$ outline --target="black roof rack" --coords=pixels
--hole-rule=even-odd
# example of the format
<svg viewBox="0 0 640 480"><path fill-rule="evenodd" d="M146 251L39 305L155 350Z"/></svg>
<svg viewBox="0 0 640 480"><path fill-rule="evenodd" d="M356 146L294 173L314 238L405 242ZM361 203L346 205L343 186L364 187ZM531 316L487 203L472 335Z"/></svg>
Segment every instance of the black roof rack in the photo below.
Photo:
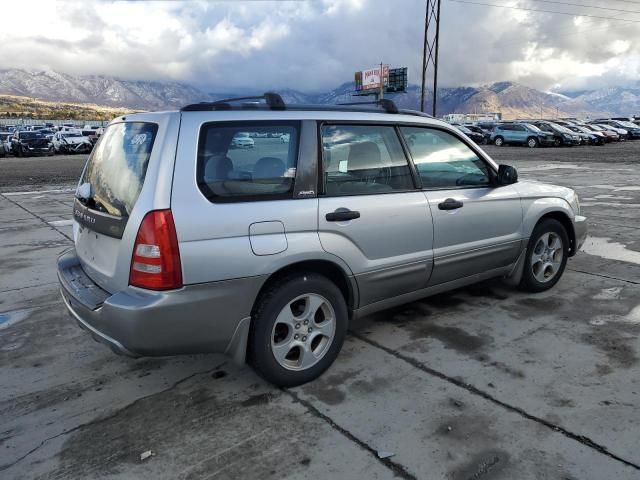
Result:
<svg viewBox="0 0 640 480"><path fill-rule="evenodd" d="M184 106L180 111L207 111L243 109L295 110L300 111L310 110L329 111L370 112L374 112L377 110L367 107L373 105L381 108L387 113L419 116L429 118L433 118L432 116L425 113L413 110L403 109L398 109L395 103L389 99L382 99L371 102L354 102L326 105L293 104L287 105L279 94L271 92L267 92L262 95L232 98L219 100L212 102L202 102ZM240 106L231 104L240 102ZM264 103L258 103L259 100L264 100ZM251 100L251 104L246 102Z"/></svg>
<svg viewBox="0 0 640 480"><path fill-rule="evenodd" d="M181 111L198 111L221 110L232 110L232 103L247 101L264 100L264 102L271 110L284 110L286 106L282 98L279 94L271 92L266 92L262 95L256 96L239 97L219 100L212 102L202 102L188 105L182 108ZM257 103L254 107L259 105Z"/></svg>
<svg viewBox="0 0 640 480"><path fill-rule="evenodd" d="M388 113L398 113L399 111L397 107L393 101L389 99L380 99L375 101L369 102L356 102L340 103L336 105L345 106L370 105L376 105L381 107Z"/></svg>

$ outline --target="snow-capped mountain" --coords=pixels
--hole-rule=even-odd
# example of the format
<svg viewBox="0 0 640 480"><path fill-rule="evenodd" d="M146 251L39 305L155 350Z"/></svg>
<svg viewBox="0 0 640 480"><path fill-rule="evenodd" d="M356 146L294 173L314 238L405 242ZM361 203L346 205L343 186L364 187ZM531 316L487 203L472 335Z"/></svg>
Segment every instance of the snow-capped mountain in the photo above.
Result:
<svg viewBox="0 0 640 480"><path fill-rule="evenodd" d="M0 94L6 94L31 97L43 100L75 102L112 106L121 106L136 109L152 109L175 108L192 102L210 100L207 95L194 87L174 82L129 81L106 76L75 76L52 71L30 71L13 69L0 71Z"/></svg>
<svg viewBox="0 0 640 480"><path fill-rule="evenodd" d="M51 71L30 71L14 69L0 71L0 93L61 102L94 103L98 105L115 106L147 110L174 109L190 103L213 100L256 93L247 91L205 92L192 86L175 82L133 81L106 76L77 76ZM544 92L513 82L498 82L487 86L442 88L438 89L438 116L450 113L501 112L504 118L531 117L625 115L640 114L640 88L626 88L616 87L594 91L568 92ZM290 89L280 89L279 92L287 103L331 104L370 100L374 97L353 97L353 82L347 82L329 91L311 93ZM420 88L416 85L409 85L407 93L386 94L402 108L420 109ZM431 92L425 92L425 111L431 111Z"/></svg>

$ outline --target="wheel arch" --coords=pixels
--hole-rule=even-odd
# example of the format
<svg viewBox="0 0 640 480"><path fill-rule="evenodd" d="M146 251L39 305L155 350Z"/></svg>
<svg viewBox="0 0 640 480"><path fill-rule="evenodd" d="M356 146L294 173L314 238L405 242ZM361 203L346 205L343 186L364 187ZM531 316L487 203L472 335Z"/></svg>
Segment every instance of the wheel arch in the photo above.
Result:
<svg viewBox="0 0 640 480"><path fill-rule="evenodd" d="M553 219L557 221L562 224L566 231L569 238L570 245L569 254L570 257L575 255L577 252L575 247L576 245L576 237L575 232L572 221L566 213L562 211L557 210L548 212L541 216L534 227L541 223L544 219Z"/></svg>
<svg viewBox="0 0 640 480"><path fill-rule="evenodd" d="M350 318L353 311L358 306L358 289L354 278L350 275L338 264L329 260L317 259L308 259L295 262L282 267L270 274L263 283L254 300L251 310L251 315L240 322L225 352L237 365L245 365L247 358L247 349L250 332L253 326L254 313L259 301L266 290L276 282L295 272L314 272L324 276L335 283L345 298Z"/></svg>
<svg viewBox="0 0 640 480"><path fill-rule="evenodd" d="M252 314L265 290L278 281L287 276L297 272L310 272L319 274L325 276L336 285L344 297L350 314L358 306L358 294L357 285L353 276L348 275L346 271L338 264L329 260L323 259L310 259L295 262L282 267L270 274L261 287L255 300L252 309Z"/></svg>

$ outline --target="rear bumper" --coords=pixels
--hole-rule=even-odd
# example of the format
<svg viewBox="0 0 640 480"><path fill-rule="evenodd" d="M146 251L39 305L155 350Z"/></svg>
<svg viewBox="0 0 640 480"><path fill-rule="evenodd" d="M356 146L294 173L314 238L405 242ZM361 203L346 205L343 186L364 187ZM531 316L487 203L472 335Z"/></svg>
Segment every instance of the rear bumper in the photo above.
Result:
<svg viewBox="0 0 640 480"><path fill-rule="evenodd" d="M109 346L114 352L129 356L150 356L197 353L226 353L236 357L238 348L244 353L252 305L264 280L263 276L186 286L178 290L159 292L130 287L113 294L108 293L95 284L82 270L74 249L70 249L58 258L58 274L63 300L73 318L98 341Z"/></svg>
<svg viewBox="0 0 640 480"><path fill-rule="evenodd" d="M575 248L573 254L577 253L583 245L586 239L588 232L587 220L585 216L576 215L574 221L575 242L576 242Z"/></svg>

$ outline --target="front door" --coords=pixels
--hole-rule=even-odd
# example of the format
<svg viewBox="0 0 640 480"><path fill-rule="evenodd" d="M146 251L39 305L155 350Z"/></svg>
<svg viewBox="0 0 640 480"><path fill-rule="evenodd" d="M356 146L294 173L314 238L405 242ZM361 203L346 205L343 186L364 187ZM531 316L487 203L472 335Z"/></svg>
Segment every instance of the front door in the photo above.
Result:
<svg viewBox="0 0 640 480"><path fill-rule="evenodd" d="M424 193L430 204L434 228L434 268L430 283L434 285L499 269L515 262L521 250L522 236L522 209L519 195L513 186L494 186L492 168L461 139L443 130L419 127L402 127L401 131L407 143L422 182Z"/></svg>
<svg viewBox="0 0 640 480"><path fill-rule="evenodd" d="M326 124L321 127L323 155L322 192L319 201L318 225L321 244L326 251L339 257L347 263L356 277L362 306L427 287L432 267L433 228L428 200L415 184L408 161L404 153L395 127L376 125L348 125Z"/></svg>

